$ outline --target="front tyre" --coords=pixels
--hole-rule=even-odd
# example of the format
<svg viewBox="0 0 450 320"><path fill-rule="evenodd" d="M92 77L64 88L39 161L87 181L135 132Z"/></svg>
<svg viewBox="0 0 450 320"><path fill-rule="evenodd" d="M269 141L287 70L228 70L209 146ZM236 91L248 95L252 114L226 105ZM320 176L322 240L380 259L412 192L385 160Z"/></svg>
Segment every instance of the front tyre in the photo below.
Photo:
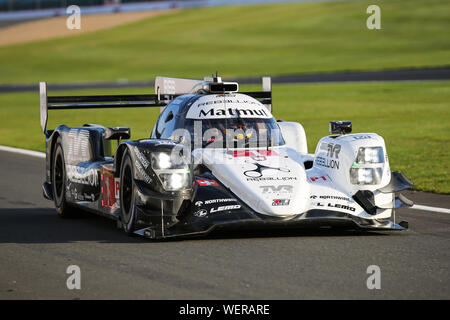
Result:
<svg viewBox="0 0 450 320"><path fill-rule="evenodd" d="M135 192L134 173L131 158L128 151L126 151L123 156L120 172L120 207L121 209L120 214L121 224L124 231L128 234L132 234L135 230L135 218L136 214L135 199Z"/></svg>

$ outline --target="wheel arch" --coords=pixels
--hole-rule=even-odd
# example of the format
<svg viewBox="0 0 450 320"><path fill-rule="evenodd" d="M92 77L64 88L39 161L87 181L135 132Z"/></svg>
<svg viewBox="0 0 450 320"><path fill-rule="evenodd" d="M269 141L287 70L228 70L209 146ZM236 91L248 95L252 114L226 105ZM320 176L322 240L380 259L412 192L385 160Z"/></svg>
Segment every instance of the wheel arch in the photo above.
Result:
<svg viewBox="0 0 450 320"><path fill-rule="evenodd" d="M115 177L120 177L120 170L122 163L124 153L128 150L128 145L124 143L124 144L119 145L119 146L116 152L114 159Z"/></svg>
<svg viewBox="0 0 450 320"><path fill-rule="evenodd" d="M50 151L48 156L50 156L50 162L49 160L50 168L50 172L52 172L53 169L54 155L55 150L57 142L59 137L63 137L62 136L59 131L55 131L52 135L50 143ZM53 178L51 173L50 175L50 183L53 183Z"/></svg>

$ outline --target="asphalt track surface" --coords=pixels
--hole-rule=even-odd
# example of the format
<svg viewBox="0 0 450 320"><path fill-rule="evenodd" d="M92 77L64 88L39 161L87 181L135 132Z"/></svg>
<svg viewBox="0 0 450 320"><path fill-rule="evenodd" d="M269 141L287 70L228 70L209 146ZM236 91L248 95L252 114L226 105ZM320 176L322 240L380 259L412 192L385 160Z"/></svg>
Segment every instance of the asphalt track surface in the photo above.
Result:
<svg viewBox="0 0 450 320"><path fill-rule="evenodd" d="M450 214L403 209L397 211L397 221L409 220L410 230L402 232L362 232L322 230L263 231L243 233L229 232L215 233L205 238L154 242L137 237L129 237L116 227L112 220L89 214L69 220L58 217L51 202L42 197L41 185L44 178L44 159L7 152L0 152L0 299L412 299L450 299ZM450 208L450 196L410 192L408 196L423 205ZM81 270L81 290L68 290L66 269L70 265L78 265ZM365 284L369 276L366 272L369 265L378 265L381 270L381 290L369 290Z"/></svg>
<svg viewBox="0 0 450 320"><path fill-rule="evenodd" d="M271 76L273 84L308 83L352 82L383 81L429 81L450 80L450 67L442 67L392 70L370 71L356 71L325 73L299 74L276 76ZM96 89L131 88L154 88L154 81L123 81L109 82L59 83L48 83L48 91L69 90ZM0 84L0 93L23 92L39 92L39 83L33 84ZM240 84L261 84L261 77L240 77L242 78L223 79L227 81L236 81Z"/></svg>

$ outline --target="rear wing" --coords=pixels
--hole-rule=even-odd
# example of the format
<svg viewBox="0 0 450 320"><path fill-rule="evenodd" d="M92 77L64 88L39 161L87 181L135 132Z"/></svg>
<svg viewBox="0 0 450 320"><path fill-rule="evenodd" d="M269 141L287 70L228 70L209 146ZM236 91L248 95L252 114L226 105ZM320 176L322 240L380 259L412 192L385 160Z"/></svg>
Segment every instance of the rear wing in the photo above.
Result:
<svg viewBox="0 0 450 320"><path fill-rule="evenodd" d="M154 94L134 95L104 95L82 96L47 96L47 86L46 82L40 82L40 122L43 132L46 133L46 129L48 117L48 110L59 110L82 109L109 108L125 108L148 107L159 107L166 106L174 97L166 95L158 96Z"/></svg>
<svg viewBox="0 0 450 320"><path fill-rule="evenodd" d="M48 110L92 109L101 108L125 108L148 107L160 107L160 112L162 112L166 105L178 96L189 93L202 93L234 92L238 90L238 84L234 82L222 82L220 77L208 78L201 80L182 79L161 77L157 77L155 83L155 94L131 95L103 95L81 96L47 96L47 82L40 82L40 123L44 134L47 133ZM272 108L271 77L263 77L263 92L241 92L252 97L263 103L271 112Z"/></svg>

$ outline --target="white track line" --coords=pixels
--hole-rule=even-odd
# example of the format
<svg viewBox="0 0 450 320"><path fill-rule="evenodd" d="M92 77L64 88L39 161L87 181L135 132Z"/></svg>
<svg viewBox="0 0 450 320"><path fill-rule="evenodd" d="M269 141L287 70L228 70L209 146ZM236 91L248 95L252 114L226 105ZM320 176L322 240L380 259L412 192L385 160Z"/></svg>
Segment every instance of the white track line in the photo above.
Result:
<svg viewBox="0 0 450 320"><path fill-rule="evenodd" d="M27 155L35 157L44 158L46 157L46 153L34 151L23 149L10 147L6 146L1 146L0 144L0 151L12 152L14 153ZM434 207L419 205L414 204L411 208L412 209L429 211L434 212L445 213L450 214L450 209Z"/></svg>
<svg viewBox="0 0 450 320"><path fill-rule="evenodd" d="M0 144L0 151L12 152L13 153L22 154L31 156L35 157L44 158L46 157L46 154L42 152L33 151L24 149L10 147L6 146L1 146Z"/></svg>
<svg viewBox="0 0 450 320"><path fill-rule="evenodd" d="M445 213L450 214L450 209L434 207L419 205L414 204L411 208L411 209L422 210L434 212Z"/></svg>

